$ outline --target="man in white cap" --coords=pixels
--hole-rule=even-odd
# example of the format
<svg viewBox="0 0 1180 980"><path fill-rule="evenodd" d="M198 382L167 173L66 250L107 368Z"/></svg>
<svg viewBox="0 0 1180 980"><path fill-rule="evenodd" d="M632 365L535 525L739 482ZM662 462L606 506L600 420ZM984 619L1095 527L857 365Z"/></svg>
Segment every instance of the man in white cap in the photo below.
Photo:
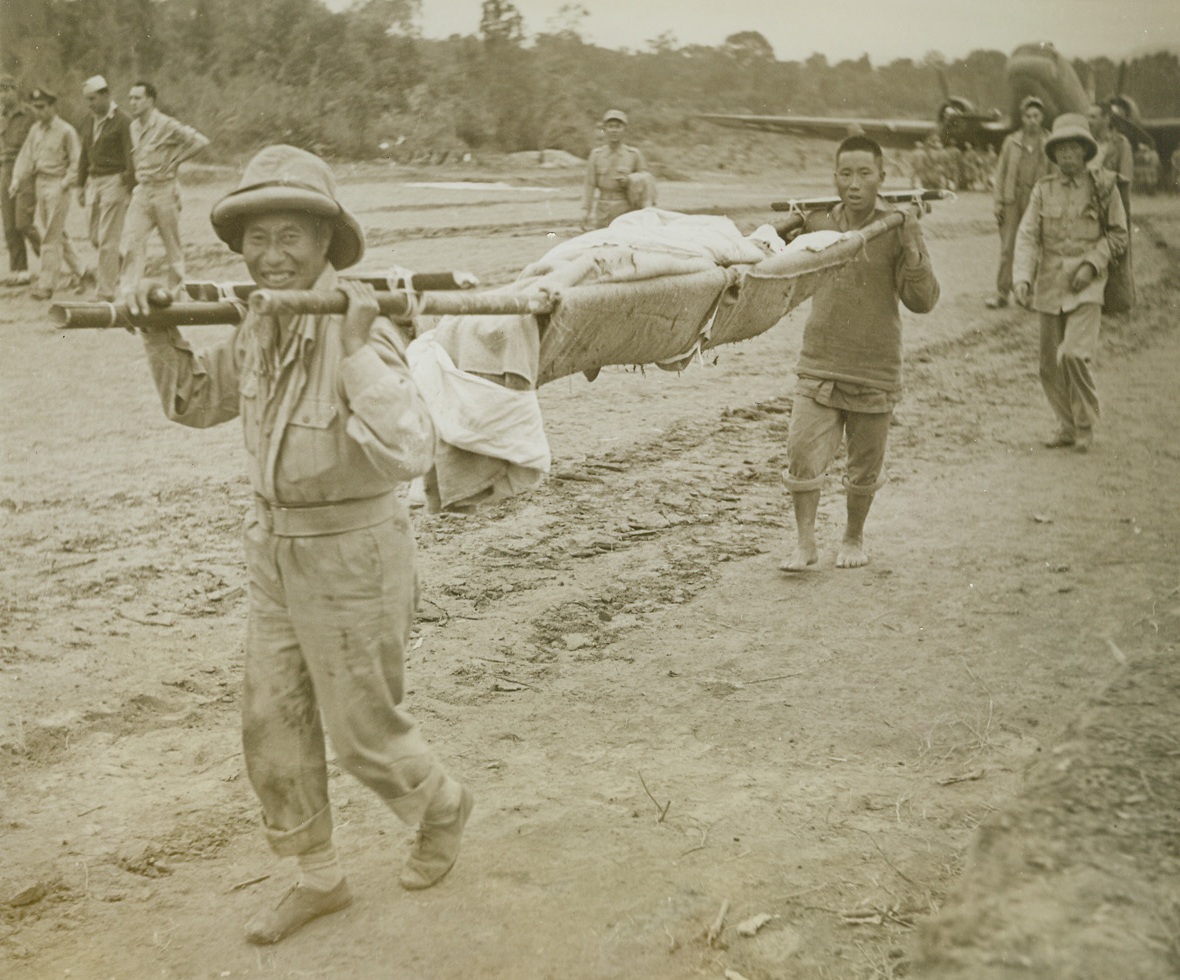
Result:
<svg viewBox="0 0 1180 980"><path fill-rule="evenodd" d="M630 175L648 171L642 152L636 147L623 143L622 138L628 124L627 114L617 109L609 109L602 117L601 126L606 139L606 145L594 148L588 157L584 186L582 228L603 228L620 215L634 209L629 196Z"/></svg>
<svg viewBox="0 0 1180 980"><path fill-rule="evenodd" d="M81 151L78 175L78 199L81 206L88 209L89 239L97 254L97 266L94 299L111 303L116 297L120 267L120 249L125 218L135 180L129 117L113 101L109 87L103 76L97 75L85 80L82 90L90 110L82 125L80 135Z"/></svg>
<svg viewBox="0 0 1180 980"><path fill-rule="evenodd" d="M1044 149L1048 133L1044 128L1044 104L1036 95L1028 95L1020 103L1021 127L1006 137L1001 148L994 176L994 211L1000 233L1000 257L995 294L986 300L985 305L992 309L1007 307L1012 287L1013 259L1017 229L1036 182L1049 171L1049 162Z"/></svg>
<svg viewBox="0 0 1180 980"><path fill-rule="evenodd" d="M1090 364L1098 348L1103 298L1110 264L1125 252L1128 239L1127 220L1114 173L1103 169L1089 170L1086 165L1099 151L1083 115L1070 113L1057 116L1045 150L1059 170L1044 177L1035 185L1017 235L1014 264L1015 296L1021 306L1030 306L1040 313L1040 379L1058 423L1057 431L1044 444L1050 448L1073 448L1080 453L1090 450L1100 408Z"/></svg>
<svg viewBox="0 0 1180 980"><path fill-rule="evenodd" d="M247 166L237 189L215 204L211 217L216 234L243 259L255 283L271 289L342 290L349 301L344 315L246 316L231 338L203 352L194 352L175 328L142 332L150 367L167 416L183 424L205 428L241 415L254 501L244 534L249 580L249 614L242 699L243 748L248 775L261 804L266 837L277 855L296 857L300 877L275 905L264 908L247 925L248 942L275 943L315 918L344 908L352 900L333 846L324 735L330 735L336 763L374 791L399 818L419 829L399 881L405 889L426 889L445 877L455 862L473 801L470 790L445 774L410 715L400 707L404 691L403 660L417 600L414 539L405 508L395 490L431 467L436 437L426 405L412 383L400 336L379 311L371 286L338 278L337 272L361 259L365 240L356 218L340 204L332 171L315 155L281 144L262 149ZM143 283L129 304L144 312L151 283Z"/></svg>

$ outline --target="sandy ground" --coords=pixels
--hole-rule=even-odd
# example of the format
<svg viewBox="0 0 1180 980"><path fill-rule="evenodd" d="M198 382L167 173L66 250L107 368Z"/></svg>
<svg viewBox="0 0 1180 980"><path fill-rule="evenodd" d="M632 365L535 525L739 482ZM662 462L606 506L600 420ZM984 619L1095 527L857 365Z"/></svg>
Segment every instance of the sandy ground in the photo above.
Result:
<svg viewBox="0 0 1180 980"><path fill-rule="evenodd" d="M891 435L890 478L868 521L869 566L848 572L833 567L844 511L837 468L820 506L820 567L797 577L775 570L794 530L781 484L795 358L805 311L679 375L619 368L551 383L540 391L555 471L535 492L468 517L416 513L424 597L409 664L409 705L447 765L478 797L458 867L436 890L410 895L395 884L410 833L352 778L333 773L337 838L356 898L352 908L262 951L240 939L244 919L284 888L290 872L267 853L239 755L236 705L246 610L238 528L247 497L236 426L195 433L163 420L138 341L123 332L57 332L21 290L0 295L3 468L0 474L0 974L13 977L784 978L962 977L1160 978L1180 975L1180 744L1174 723L1180 677L1180 573L1178 569L1180 200L1142 199L1134 241L1143 302L1131 317L1108 321L1097 371L1106 414L1088 457L1039 447L1052 423L1035 375L1036 319L1020 310L984 311L997 246L987 197L970 193L930 214L925 227L944 296L933 314L906 318L908 390ZM365 267L466 268L497 284L577 229L578 175L565 172L441 174L355 169L342 187L372 239ZM822 173L704 173L661 187L661 206L728 213L747 231L768 217L767 201L827 189ZM241 277L205 223L209 205L233 183L229 176L186 189L186 238L193 277ZM510 188L414 186L473 177Z"/></svg>

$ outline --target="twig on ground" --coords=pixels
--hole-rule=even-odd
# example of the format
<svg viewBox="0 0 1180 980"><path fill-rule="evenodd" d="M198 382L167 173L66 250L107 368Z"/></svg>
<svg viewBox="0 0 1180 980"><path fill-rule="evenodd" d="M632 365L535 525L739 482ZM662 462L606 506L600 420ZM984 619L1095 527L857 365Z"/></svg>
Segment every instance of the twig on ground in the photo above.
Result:
<svg viewBox="0 0 1180 980"><path fill-rule="evenodd" d="M257 884L269 879L270 874L268 873L234 884L229 891L239 891Z"/></svg>
<svg viewBox="0 0 1180 980"><path fill-rule="evenodd" d="M724 927L724 923L730 907L730 902L726 898L723 902L717 915L707 932L706 937L709 946L716 946L722 931Z"/></svg>
<svg viewBox="0 0 1180 980"><path fill-rule="evenodd" d="M645 792L659 811L659 815L657 818L657 823L663 822L671 805L671 800L661 807L659 803L648 788L641 771L637 770L639 778Z"/></svg>
<svg viewBox="0 0 1180 980"><path fill-rule="evenodd" d="M854 828L867 836L890 868L900 877L909 884L920 891L925 891L925 889L903 872L895 865L884 851L871 833L860 828Z"/></svg>
<svg viewBox="0 0 1180 980"><path fill-rule="evenodd" d="M171 627L175 625L175 620L171 618L164 620L150 620L139 618L115 609L116 615L140 625L156 627Z"/></svg>

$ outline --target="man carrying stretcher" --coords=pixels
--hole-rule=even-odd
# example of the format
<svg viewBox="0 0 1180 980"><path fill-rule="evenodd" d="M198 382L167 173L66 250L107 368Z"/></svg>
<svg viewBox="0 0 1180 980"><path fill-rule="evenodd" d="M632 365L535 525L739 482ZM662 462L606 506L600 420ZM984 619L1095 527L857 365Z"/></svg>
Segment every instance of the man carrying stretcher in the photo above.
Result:
<svg viewBox="0 0 1180 980"><path fill-rule="evenodd" d="M452 869L474 798L468 789L444 773L411 716L403 710L403 658L417 599L415 547L409 520L395 489L431 467L436 435L426 406L410 378L402 342L393 324L380 316L372 286L336 276L361 258L365 243L359 223L337 200L335 178L320 158L290 146L269 146L253 157L237 189L216 204L210 217L217 235L242 258L257 285L271 289L342 290L349 301L344 315L246 315L229 340L195 353L175 328L140 330L166 416L185 425L205 428L241 416L254 501L244 532L249 584L249 615L242 700L243 749L249 779L260 801L266 837L277 855L296 858L300 877L277 903L263 909L247 924L246 939L255 944L275 943L317 917L344 908L352 899L333 846L324 735L330 735L337 763L374 791L396 815L419 830L399 880L408 889L430 888ZM145 282L129 304L134 315L147 315L153 283Z"/></svg>
<svg viewBox="0 0 1180 980"><path fill-rule="evenodd" d="M847 526L836 560L837 568L861 567L868 562L862 532L875 492L885 483L885 448L893 409L901 395L902 341L899 301L916 314L929 312L937 302L939 290L918 222L922 207L914 204L899 228L868 240L860 255L831 272L815 290L796 371L798 378L788 437L788 465L783 482L791 494L797 529L797 545L780 566L782 571L799 572L818 562L815 528L821 485L842 441L846 439ZM848 232L864 228L889 213L878 200L878 189L884 177L882 148L870 138L856 134L845 139L836 150L835 184L841 200L829 212L809 214L803 230Z"/></svg>

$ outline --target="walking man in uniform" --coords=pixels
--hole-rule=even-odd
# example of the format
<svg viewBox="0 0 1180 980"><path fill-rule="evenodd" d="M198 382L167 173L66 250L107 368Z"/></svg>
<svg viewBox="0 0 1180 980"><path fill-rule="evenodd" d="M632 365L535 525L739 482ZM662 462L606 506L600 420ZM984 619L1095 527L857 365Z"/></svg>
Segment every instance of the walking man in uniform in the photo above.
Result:
<svg viewBox="0 0 1180 980"><path fill-rule="evenodd" d="M81 151L78 181L78 203L85 209L89 203L88 221L90 242L98 255L94 299L112 303L116 297L121 260L120 253L125 218L135 181L129 118L113 101L107 82L102 76L93 76L84 83L83 92L90 109L80 132Z"/></svg>
<svg viewBox="0 0 1180 980"><path fill-rule="evenodd" d="M1014 271L1016 300L1040 313L1040 380L1059 425L1057 431L1044 444L1050 448L1072 447L1079 452L1089 452L1100 408L1090 364L1098 348L1102 303L1110 263L1126 251L1128 236L1126 216L1114 173L1103 169L1089 170L1087 165L1100 151L1082 114L1062 114L1056 118L1045 150L1061 172L1044 177L1035 186L1017 236Z"/></svg>
<svg viewBox="0 0 1180 980"><path fill-rule="evenodd" d="M15 198L25 182L32 180L36 201L36 218L41 239L41 265L31 296L38 300L50 299L58 287L63 261L73 276L80 274L80 265L66 229L71 199L70 192L77 182L80 148L77 130L56 113L56 95L42 88L34 88L29 98L35 120L16 159L8 193Z"/></svg>
<svg viewBox="0 0 1180 980"><path fill-rule="evenodd" d="M788 466L783 479L793 501L798 544L779 568L792 573L818 563L815 529L821 486L843 439L847 439L847 525L835 564L841 568L861 567L868 561L863 539L864 525L876 491L884 484L886 441L894 407L901 395L902 341L899 301L916 314L930 311L936 303L940 293L918 222L921 209L917 205L906 211L903 225L867 241L862 255L831 273L816 290L803 336L787 445ZM843 140L836 153L835 182L841 201L826 213L809 213L803 231L833 230L845 232L865 227L895 210L879 202L877 192L884 175L882 149L873 139L856 134Z"/></svg>
<svg viewBox="0 0 1180 980"><path fill-rule="evenodd" d="M127 101L132 117L130 128L133 151L135 185L127 217L128 238L127 263L124 278L126 291L133 292L145 273L148 237L154 227L158 232L166 253L168 286L173 288L186 280L179 224L181 205L178 172L180 164L207 146L210 141L204 135L156 109L157 91L152 83L140 81L131 87Z"/></svg>
<svg viewBox="0 0 1180 980"><path fill-rule="evenodd" d="M1005 308L1008 304L1013 284L1013 260L1017 230L1035 184L1049 170L1049 161L1043 148L1049 133L1043 128L1044 106L1038 97L1029 95L1020 102L1021 128L1005 137L994 175L994 211L1000 234L1000 257L995 294L984 302L989 309Z"/></svg>
<svg viewBox="0 0 1180 980"><path fill-rule="evenodd" d="M405 822L418 825L418 836L399 879L406 889L423 889L438 883L454 865L473 800L471 792L444 772L410 715L400 706L404 691L403 660L417 600L414 540L409 519L395 489L430 469L436 440L430 414L411 380L402 341L392 324L380 316L372 287L337 277L364 254L364 238L356 218L338 202L334 174L320 158L292 146L269 146L248 164L237 189L215 204L211 217L215 232L242 259L257 285L275 289L343 290L349 302L345 315L246 316L230 339L195 353L175 328L142 331L148 361L167 416L187 426L208 427L241 416L254 501L244 534L249 582L249 611L242 704L243 746L248 776L261 803L264 831L276 855L296 857L300 877L276 905L264 907L247 925L247 941L273 944L314 919L348 906L352 898L334 849L324 734L330 736L338 764L370 788ZM128 301L134 311L147 311L150 280Z"/></svg>

